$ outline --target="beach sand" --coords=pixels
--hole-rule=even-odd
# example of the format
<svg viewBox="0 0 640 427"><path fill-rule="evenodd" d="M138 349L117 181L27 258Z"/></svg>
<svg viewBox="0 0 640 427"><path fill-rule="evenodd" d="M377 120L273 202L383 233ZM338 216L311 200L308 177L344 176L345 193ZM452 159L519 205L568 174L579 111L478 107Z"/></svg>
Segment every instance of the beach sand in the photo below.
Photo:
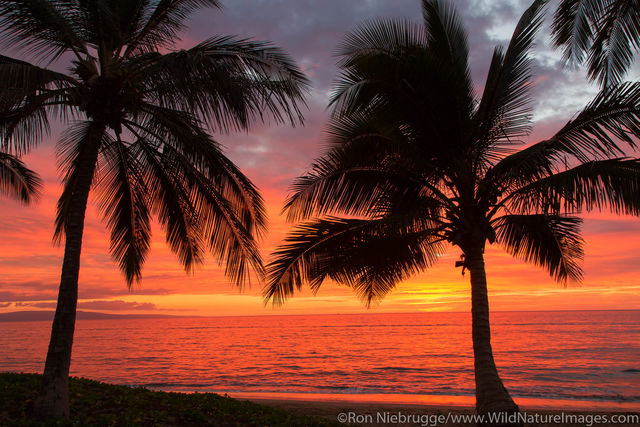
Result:
<svg viewBox="0 0 640 427"><path fill-rule="evenodd" d="M470 416L474 414L473 406L438 405L389 402L373 402L346 400L342 399L330 400L279 399L266 397L252 397L248 400L265 405L294 411L307 415L319 416L333 421L346 419L356 425L371 426L395 426L420 425L429 426L444 425L475 426L474 422L453 422L451 418L460 415ZM521 410L532 422L524 424L530 426L598 426L636 427L640 425L640 410L637 403L633 405L617 405L613 403L607 410L601 401L589 406L590 402L584 402L584 407L580 409L551 409L543 407L531 407L520 404ZM535 422L536 415L540 421ZM626 418L627 422L620 422ZM242 399L246 398L233 396Z"/></svg>

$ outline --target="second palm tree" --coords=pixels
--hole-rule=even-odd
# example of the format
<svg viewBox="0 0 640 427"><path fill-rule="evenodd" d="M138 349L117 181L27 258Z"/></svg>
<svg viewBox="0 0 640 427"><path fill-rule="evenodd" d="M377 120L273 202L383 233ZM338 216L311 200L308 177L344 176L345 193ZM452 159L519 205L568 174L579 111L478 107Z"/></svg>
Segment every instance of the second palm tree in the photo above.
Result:
<svg viewBox="0 0 640 427"><path fill-rule="evenodd" d="M472 332L475 365L476 405L479 414L516 414L518 409L499 377L492 351L484 251L487 244L497 243L510 254L542 266L558 281L580 280L583 249L578 212L608 208L619 214L640 214L640 160L623 158L625 149L635 148L634 137L640 136L640 84L623 84L603 90L586 108L551 138L519 150L515 148L530 131L531 115L528 106L531 77L528 53L541 22L542 1L537 1L522 15L507 49L495 48L482 97L476 97L470 75L466 33L452 5L439 0L424 0L424 25L390 19L373 21L349 34L341 48L341 74L332 100L333 114L330 131L334 146L313 165L311 172L297 180L286 208L290 220L309 220L293 230L270 264L265 298L280 304L306 281L315 292L327 278L353 288L368 305L383 297L401 281L430 267L451 244L463 253L458 265L470 273Z"/></svg>

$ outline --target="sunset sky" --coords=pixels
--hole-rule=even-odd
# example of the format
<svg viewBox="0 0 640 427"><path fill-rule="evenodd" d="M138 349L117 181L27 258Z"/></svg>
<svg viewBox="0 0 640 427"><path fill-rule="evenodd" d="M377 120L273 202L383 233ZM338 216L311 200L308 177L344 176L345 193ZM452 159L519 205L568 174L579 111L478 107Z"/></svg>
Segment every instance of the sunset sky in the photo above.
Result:
<svg viewBox="0 0 640 427"><path fill-rule="evenodd" d="M420 20L421 14L419 0L226 0L224 11L203 10L194 17L179 46L188 47L217 34L235 34L275 42L293 57L312 81L304 128L256 124L247 134L213 135L226 147L227 153L262 190L269 212L269 232L261 245L266 262L291 225L278 215L292 179L301 174L324 149L327 101L336 72L334 52L345 32L369 18L387 16ZM79 286L79 309L119 313L160 313L180 315L242 315L363 312L367 311L350 289L326 284L314 298L307 289L280 308L263 307L260 283L255 283L241 292L227 281L212 255L192 274L186 274L165 244L162 230L156 225L151 252L144 269L142 283L129 291L122 276L109 255L108 234L93 203L88 209ZM491 306L493 310L612 309L640 309L640 219L603 214L590 214L584 225L585 249L584 282L563 288L538 267L516 261L494 246L487 251L487 270ZM45 180L44 194L36 205L27 207L7 198L0 199L0 311L54 309L63 249L52 244L55 204L61 190L56 169L55 142L63 125L57 124L45 142L24 160ZM597 90L585 81L583 71L563 69L560 52L549 49L549 12L533 55L536 87L533 91L535 116L534 131L528 141L533 142L551 135L584 106ZM461 252L452 248L433 269L399 285L373 312L466 311L470 309L469 278L453 267ZM471 51L470 63L478 91L482 90L494 45L508 42L517 19L530 2L514 0L470 0L455 2L468 30ZM637 63L628 78L640 80ZM16 52L2 51L5 55L16 56Z"/></svg>

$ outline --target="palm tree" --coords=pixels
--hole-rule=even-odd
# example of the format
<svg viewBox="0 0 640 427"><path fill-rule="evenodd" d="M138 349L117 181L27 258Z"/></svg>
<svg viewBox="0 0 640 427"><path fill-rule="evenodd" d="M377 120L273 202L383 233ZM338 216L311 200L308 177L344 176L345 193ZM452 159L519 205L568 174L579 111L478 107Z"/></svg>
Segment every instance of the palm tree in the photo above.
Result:
<svg viewBox="0 0 640 427"><path fill-rule="evenodd" d="M166 233L167 243L188 271L202 261L206 247L224 264L227 276L240 286L252 271L264 272L255 240L265 228L263 201L256 188L223 153L219 144L211 138L208 131L246 130L254 120L270 117L276 122L301 123L307 80L287 55L270 43L224 36L210 38L186 50L171 50L189 15L201 7L220 7L218 0L4 0L0 5L0 28L3 41L40 61L59 62L68 66L67 73L4 56L0 58L0 119L3 144L24 152L39 144L53 118L68 126L58 144L58 161L64 186L57 208L55 238L64 242L64 255L58 300L37 409L42 417L68 417L68 379L78 291L78 278L86 205L92 188L110 232L112 257L119 265L129 285L140 279L142 266L149 251L152 215L156 217Z"/></svg>
<svg viewBox="0 0 640 427"><path fill-rule="evenodd" d="M23 162L18 158L8 153L0 152L0 193L17 199L26 204L30 204L38 194L42 185L41 180L36 173L27 168Z"/></svg>
<svg viewBox="0 0 640 427"><path fill-rule="evenodd" d="M635 55L640 47L640 2L636 0L562 0L555 13L553 24L554 44L564 50L564 57L568 62L577 64L588 63L588 76L602 85L615 84L621 81L631 65Z"/></svg>
<svg viewBox="0 0 640 427"><path fill-rule="evenodd" d="M492 352L484 253L486 244L496 243L512 255L546 268L555 279L563 283L581 278L580 260L584 254L578 212L609 208L615 213L640 214L640 160L624 158L623 148L636 147L632 135L640 136L640 83L608 87L552 137L517 151L515 147L530 130L529 89L532 82L528 52L540 23L543 1L536 0L520 19L507 49L495 48L482 97L476 97L470 76L466 33L452 5L439 0L423 0L424 25L389 19L372 21L349 33L339 50L341 71L331 102L330 149L296 182L285 206L289 221L304 221L292 231L267 267L268 280L264 290L265 300L280 304L307 281L315 292L327 278L352 288L368 305L381 299L403 280L430 267L451 244L462 251L462 259L456 265L470 272L477 413L519 411L498 375Z"/></svg>

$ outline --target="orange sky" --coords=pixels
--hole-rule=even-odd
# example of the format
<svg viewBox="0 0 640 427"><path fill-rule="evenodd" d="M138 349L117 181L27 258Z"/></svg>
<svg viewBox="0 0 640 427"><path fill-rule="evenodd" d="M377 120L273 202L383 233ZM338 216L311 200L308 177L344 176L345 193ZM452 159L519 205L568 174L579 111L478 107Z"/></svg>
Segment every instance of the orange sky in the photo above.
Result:
<svg viewBox="0 0 640 427"><path fill-rule="evenodd" d="M239 33L272 40L287 50L301 65L313 82L305 127L296 129L258 125L248 134L215 136L228 148L227 152L261 189L266 200L270 222L269 233L261 247L266 259L290 226L278 215L291 179L303 172L313 158L322 151L327 94L335 72L332 51L347 30L367 17L389 15L417 19L419 1L387 2L364 9L359 2L335 2L334 8L320 8L315 16L306 16L300 2L282 0L269 7L245 1L229 2L223 16L217 12L206 12L195 18L183 44L216 34ZM181 315L241 315L366 312L365 308L350 290L326 284L315 298L306 290L278 309L263 306L258 283L240 293L228 283L212 256L192 274L187 275L167 248L160 227L155 227L151 253L144 269L142 284L129 292L119 271L109 256L108 235L92 203L87 214L80 279L80 309L120 313L161 313ZM564 288L557 284L540 268L514 260L498 248L488 249L487 262L491 307L495 310L523 310L640 309L640 219L602 214L589 216L584 226L586 242L583 283ZM24 207L12 200L0 199L0 267L0 312L54 308L63 250L52 245L55 205L60 189L57 178L54 143L59 133L55 130L47 141L25 159L28 165L39 172L45 181L44 195L36 206ZM561 67L558 53L549 50L547 32L542 30L539 46L534 53L537 76L534 107L536 122L531 142L548 135L579 110L594 92L594 88L586 84L579 70L570 72ZM460 252L453 248L432 270L402 284L372 312L449 311L468 311L470 306L468 276L463 277L453 265ZM518 2L503 0L499 2L477 1L476 7L460 4L462 14L469 29L471 44L471 63L478 88L482 88L491 48L510 36L515 20L525 7ZM289 24L273 26L277 18Z"/></svg>
<svg viewBox="0 0 640 427"><path fill-rule="evenodd" d="M306 290L280 308L264 307L260 296L260 285L255 283L241 292L228 283L211 255L193 274L186 274L166 246L159 226L155 226L151 253L144 269L143 282L129 292L117 267L108 255L108 235L93 203L87 214L80 280L80 309L124 313L151 313L213 315L234 315L365 312L366 310L349 289L326 284L315 297ZM487 269L492 308L496 310L615 309L640 309L640 287L638 280L640 257L640 222L636 219L600 214L590 216L585 223L586 254L584 266L585 279L582 284L571 284L567 289L553 282L543 269L516 261L495 246L487 251ZM30 165L41 171L46 179L45 192L38 204L32 207L23 207L14 201L3 200L0 204L3 213L0 222L2 254L0 258L3 273L0 291L0 312L53 308L63 248L55 247L51 241L55 204L59 191L54 170L48 164L53 156L49 149L44 149L28 158ZM374 312L438 311L465 311L469 309L468 275L463 277L454 264L460 253L453 247L433 269L402 284L378 306L370 310ZM265 193L270 219L270 231L262 246L265 258L281 240L289 226L278 214L285 193L266 189Z"/></svg>

